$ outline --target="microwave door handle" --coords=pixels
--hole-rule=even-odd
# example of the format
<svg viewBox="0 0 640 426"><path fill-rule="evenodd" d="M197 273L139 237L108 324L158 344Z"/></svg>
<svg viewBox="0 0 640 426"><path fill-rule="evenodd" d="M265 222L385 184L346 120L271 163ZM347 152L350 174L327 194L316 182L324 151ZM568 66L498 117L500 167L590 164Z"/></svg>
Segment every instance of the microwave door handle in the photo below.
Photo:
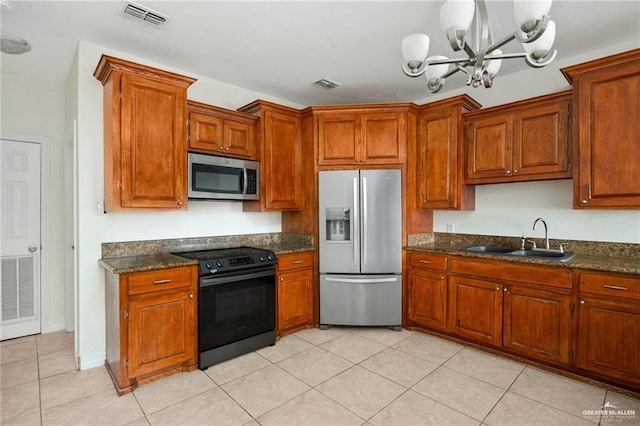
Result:
<svg viewBox="0 0 640 426"><path fill-rule="evenodd" d="M242 193L245 194L247 194L248 185L247 170L246 168L243 168L242 179L241 185L243 189L242 188Z"/></svg>

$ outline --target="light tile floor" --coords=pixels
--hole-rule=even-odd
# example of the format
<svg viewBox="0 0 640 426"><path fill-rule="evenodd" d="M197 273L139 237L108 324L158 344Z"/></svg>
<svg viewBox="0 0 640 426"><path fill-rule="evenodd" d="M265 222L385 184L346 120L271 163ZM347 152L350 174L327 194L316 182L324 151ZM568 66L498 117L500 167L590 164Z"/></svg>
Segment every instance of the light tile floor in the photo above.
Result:
<svg viewBox="0 0 640 426"><path fill-rule="evenodd" d="M132 393L118 397L104 367L77 372L73 356L73 335L61 332L1 342L1 425L178 425L336 425L620 425L640 425L640 400L544 371L429 335L407 331L396 332L385 329L333 328L325 331L310 329L282 338L277 344L201 371L173 375L139 387ZM596 416L584 415L585 410L599 410L606 404L618 407L619 415Z"/></svg>

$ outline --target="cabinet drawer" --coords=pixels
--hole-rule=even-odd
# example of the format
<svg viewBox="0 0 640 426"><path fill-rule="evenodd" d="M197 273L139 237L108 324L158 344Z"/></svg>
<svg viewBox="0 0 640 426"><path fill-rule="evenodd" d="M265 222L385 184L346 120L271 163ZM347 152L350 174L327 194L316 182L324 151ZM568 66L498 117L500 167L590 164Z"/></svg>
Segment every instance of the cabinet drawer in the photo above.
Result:
<svg viewBox="0 0 640 426"><path fill-rule="evenodd" d="M189 287L194 284L195 276L195 267L183 267L179 268L175 268L128 274L126 279L128 280L128 294L133 295L184 287Z"/></svg>
<svg viewBox="0 0 640 426"><path fill-rule="evenodd" d="M416 267L426 269L431 269L443 271L446 270L447 264L447 257L442 255L423 253L411 253L409 256L409 267Z"/></svg>
<svg viewBox="0 0 640 426"><path fill-rule="evenodd" d="M305 252L303 253L298 253L282 255L278 256L278 271L303 268L308 268L312 267L313 261L313 252Z"/></svg>
<svg viewBox="0 0 640 426"><path fill-rule="evenodd" d="M589 292L617 297L623 297L636 299L640 299L640 276L592 273L586 272L581 272L579 278L580 291L585 292Z"/></svg>

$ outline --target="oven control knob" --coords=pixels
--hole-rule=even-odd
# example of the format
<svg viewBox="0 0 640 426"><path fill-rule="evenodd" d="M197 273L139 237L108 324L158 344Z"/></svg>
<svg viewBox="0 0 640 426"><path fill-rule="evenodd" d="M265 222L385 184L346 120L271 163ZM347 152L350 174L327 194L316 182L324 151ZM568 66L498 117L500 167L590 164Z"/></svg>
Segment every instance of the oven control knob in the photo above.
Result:
<svg viewBox="0 0 640 426"><path fill-rule="evenodd" d="M219 268L223 266L222 262L218 260L217 262L216 260L216 266Z"/></svg>
<svg viewBox="0 0 640 426"><path fill-rule="evenodd" d="M269 261L273 261L274 260L274 256L272 254L268 254L267 257L267 258Z"/></svg>
<svg viewBox="0 0 640 426"><path fill-rule="evenodd" d="M265 261L265 257L263 255L259 255L258 259L259 259L260 262L264 262Z"/></svg>
<svg viewBox="0 0 640 426"><path fill-rule="evenodd" d="M212 269L212 267L211 263L208 263L208 261L205 265L206 268L210 270Z"/></svg>

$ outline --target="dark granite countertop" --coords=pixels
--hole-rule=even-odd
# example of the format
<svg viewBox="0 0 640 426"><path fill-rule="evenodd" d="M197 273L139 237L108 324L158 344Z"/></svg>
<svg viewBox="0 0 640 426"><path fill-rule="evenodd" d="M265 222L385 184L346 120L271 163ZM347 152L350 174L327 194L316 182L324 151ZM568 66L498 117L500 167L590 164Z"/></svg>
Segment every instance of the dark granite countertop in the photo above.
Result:
<svg viewBox="0 0 640 426"><path fill-rule="evenodd" d="M405 249L411 251L444 254L468 257L491 259L510 262L525 263L568 268L632 274L640 275L640 259L632 257L615 257L603 255L583 254L578 254L571 260L564 262L560 262L551 260L524 258L516 256L508 256L492 254L486 254L467 252L458 247L447 244L428 243L406 246Z"/></svg>
<svg viewBox="0 0 640 426"><path fill-rule="evenodd" d="M277 255L315 250L312 238L306 235L281 233L283 234L258 234L162 240L139 241L115 243L103 243L103 257L98 263L111 272L117 274L137 272L192 265L196 265L198 261L181 257L174 253L244 246L259 248L273 251Z"/></svg>
<svg viewBox="0 0 640 426"><path fill-rule="evenodd" d="M168 253L158 253L145 255L108 258L99 260L99 264L114 274L121 274L154 270L193 265L197 265L197 260L189 259Z"/></svg>

